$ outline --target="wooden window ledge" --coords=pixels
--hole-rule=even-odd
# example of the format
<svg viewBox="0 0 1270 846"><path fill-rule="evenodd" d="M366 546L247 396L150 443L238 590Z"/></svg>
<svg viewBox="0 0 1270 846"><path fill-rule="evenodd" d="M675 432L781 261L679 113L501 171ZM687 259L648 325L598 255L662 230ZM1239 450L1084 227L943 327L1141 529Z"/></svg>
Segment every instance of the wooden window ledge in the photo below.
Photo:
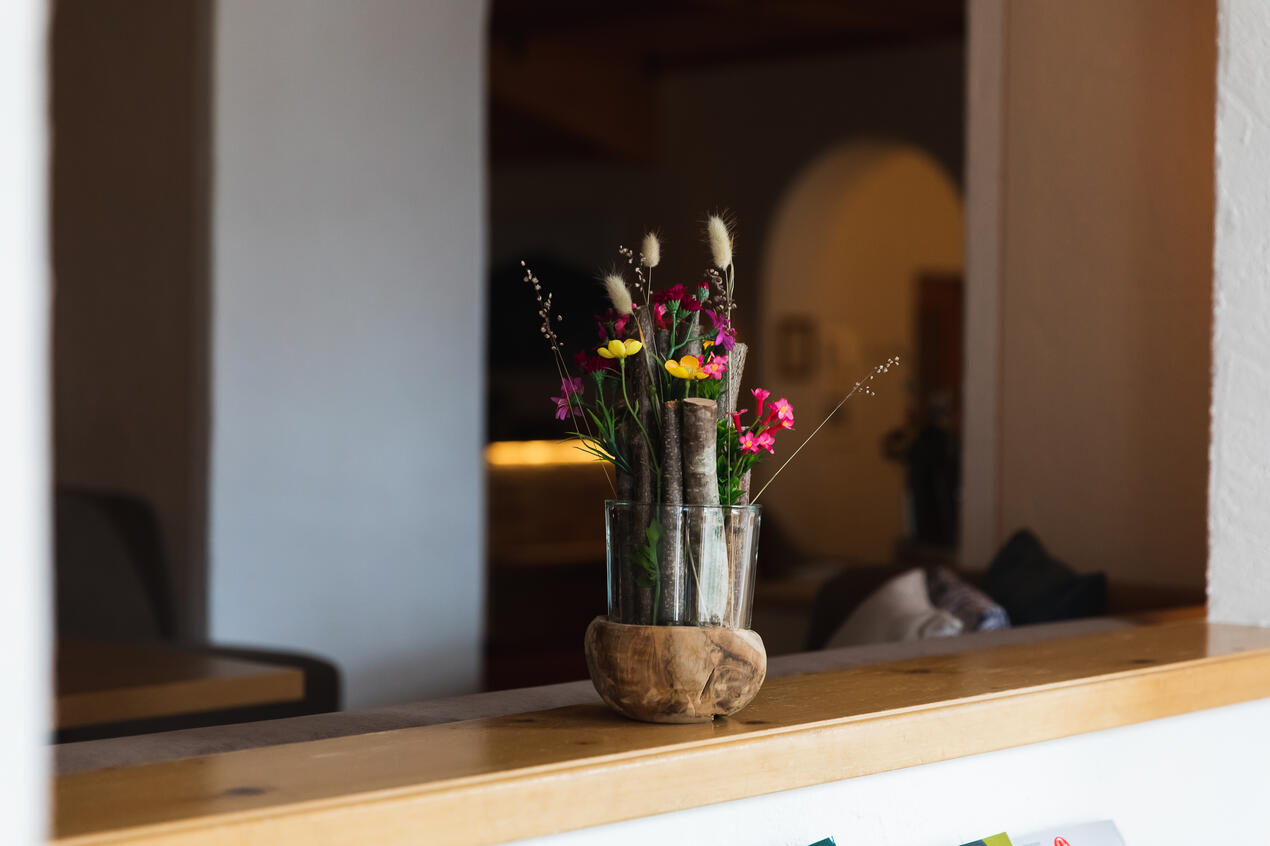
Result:
<svg viewBox="0 0 1270 846"><path fill-rule="evenodd" d="M1183 620L1097 634L770 679L750 709L708 725L658 726L628 722L598 705L579 705L529 713L314 741L59 776L55 784L55 842L66 844L129 843L156 844L396 843L469 844L495 843L607 823L903 768L1270 697L1270 630Z"/></svg>

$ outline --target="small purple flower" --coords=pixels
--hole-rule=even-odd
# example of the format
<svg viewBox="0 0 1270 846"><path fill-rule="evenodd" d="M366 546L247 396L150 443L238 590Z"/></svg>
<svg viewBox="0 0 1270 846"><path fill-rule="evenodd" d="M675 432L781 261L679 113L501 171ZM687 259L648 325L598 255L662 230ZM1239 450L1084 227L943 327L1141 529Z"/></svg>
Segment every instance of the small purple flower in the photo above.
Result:
<svg viewBox="0 0 1270 846"><path fill-rule="evenodd" d="M716 329L716 335L714 341L714 345L723 349L729 352L733 351L736 341L736 335L735 330L731 328L730 323L727 318L721 318L714 310L707 313L709 313Z"/></svg>
<svg viewBox="0 0 1270 846"><path fill-rule="evenodd" d="M560 387L562 396L549 398L556 406L555 416L559 420L564 420L568 417L574 396L580 397L584 388L582 379L578 377L563 379Z"/></svg>

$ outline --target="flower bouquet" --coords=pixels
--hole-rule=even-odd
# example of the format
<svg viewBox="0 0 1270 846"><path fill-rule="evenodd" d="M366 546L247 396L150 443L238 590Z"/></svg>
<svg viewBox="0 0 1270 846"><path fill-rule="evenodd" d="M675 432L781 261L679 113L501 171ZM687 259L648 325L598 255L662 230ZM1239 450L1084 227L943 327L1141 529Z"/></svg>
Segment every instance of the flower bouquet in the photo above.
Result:
<svg viewBox="0 0 1270 846"><path fill-rule="evenodd" d="M660 262L661 245L654 234L645 235L640 252L618 248L633 277L629 282L617 271L603 278L610 307L596 318L598 341L568 359L557 333L560 318L552 310L552 296L529 267L523 276L537 299L541 333L550 345L561 382L559 396L551 397L557 419L570 422L580 447L606 464L614 499L606 501L608 612L587 630L587 652L592 678L603 697L620 712L640 719L680 722L708 719L745 707L761 685L767 661L759 637L749 630L757 556L761 490L751 498L751 472L795 426L795 412L790 402L761 387L743 391L742 380L748 350L733 327L735 273L732 232L723 219L712 215L705 226L712 262L696 285L653 290L653 272ZM896 362L892 359L872 370L837 406L857 391L872 393L869 383Z"/></svg>

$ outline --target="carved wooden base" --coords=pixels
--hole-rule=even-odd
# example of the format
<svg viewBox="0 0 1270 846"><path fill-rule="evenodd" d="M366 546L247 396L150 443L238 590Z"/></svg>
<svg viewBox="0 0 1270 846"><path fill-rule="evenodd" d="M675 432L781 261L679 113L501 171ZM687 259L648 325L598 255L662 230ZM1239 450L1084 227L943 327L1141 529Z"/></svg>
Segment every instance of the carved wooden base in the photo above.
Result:
<svg viewBox="0 0 1270 846"><path fill-rule="evenodd" d="M750 704L765 679L767 659L762 640L753 630L715 627L672 626L640 626L615 623L598 616L588 627L584 641L591 681L604 701L621 714L636 720L661 723L695 723L733 714Z"/></svg>

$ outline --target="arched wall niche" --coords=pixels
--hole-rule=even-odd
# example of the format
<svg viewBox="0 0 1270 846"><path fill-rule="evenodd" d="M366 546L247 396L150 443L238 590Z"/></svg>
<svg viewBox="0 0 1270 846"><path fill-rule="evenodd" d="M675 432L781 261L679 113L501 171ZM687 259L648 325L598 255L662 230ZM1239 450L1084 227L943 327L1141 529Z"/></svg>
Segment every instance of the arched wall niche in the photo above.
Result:
<svg viewBox="0 0 1270 846"><path fill-rule="evenodd" d="M758 383L795 404L798 431L779 440L777 455L759 467L755 491L870 368L895 354L903 364L877 383L877 396L856 395L822 430L761 497L769 515L789 531L801 551L814 557L877 562L889 560L905 525L903 466L882 456L883 435L905 422L915 370L916 288L922 276L960 278L963 262L962 200L952 179L929 154L907 143L878 139L848 142L821 153L796 175L775 210L762 257Z"/></svg>

